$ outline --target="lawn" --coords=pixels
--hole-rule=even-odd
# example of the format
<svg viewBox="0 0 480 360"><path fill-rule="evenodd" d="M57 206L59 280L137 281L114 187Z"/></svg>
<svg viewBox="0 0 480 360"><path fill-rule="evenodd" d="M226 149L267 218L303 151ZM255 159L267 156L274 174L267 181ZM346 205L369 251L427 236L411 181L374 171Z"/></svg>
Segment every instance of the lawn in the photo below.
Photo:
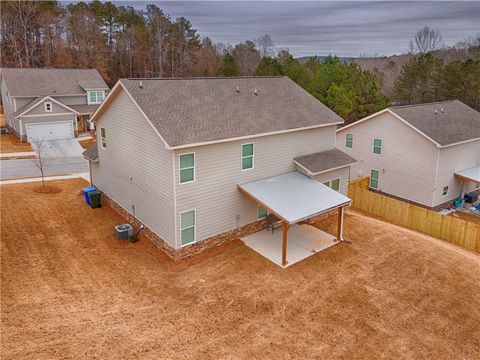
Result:
<svg viewBox="0 0 480 360"><path fill-rule="evenodd" d="M21 142L17 136L13 134L7 134L5 135L0 135L0 153L24 152L30 152L34 150L32 148L29 142Z"/></svg>
<svg viewBox="0 0 480 360"><path fill-rule="evenodd" d="M143 238L137 243L119 243L113 236L113 226L123 220L108 207L93 210L84 205L79 190L87 185L84 180L49 181L62 191L55 194L40 194L33 191L38 184L2 185L1 190L1 255L2 359L135 359L252 359L256 358L299 359L313 358L372 359L475 359L480 349L480 256L450 244L349 211L346 217L345 236L353 243L336 245L286 269L281 269L237 241L214 253L178 265L173 263L149 241ZM327 220L317 226L332 230L335 224Z"/></svg>

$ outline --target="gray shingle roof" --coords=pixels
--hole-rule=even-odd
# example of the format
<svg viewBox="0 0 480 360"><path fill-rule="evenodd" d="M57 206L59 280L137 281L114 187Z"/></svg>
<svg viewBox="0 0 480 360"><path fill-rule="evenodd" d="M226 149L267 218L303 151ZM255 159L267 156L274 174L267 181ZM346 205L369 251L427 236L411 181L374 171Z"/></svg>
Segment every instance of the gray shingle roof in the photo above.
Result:
<svg viewBox="0 0 480 360"><path fill-rule="evenodd" d="M457 100L450 101L413 105L390 107L389 109L413 126L442 146L450 145L455 143L480 138L480 113L461 102Z"/></svg>
<svg viewBox="0 0 480 360"><path fill-rule="evenodd" d="M85 150L82 153L84 157L85 158L92 161L97 159L98 157L98 148L96 143L94 144L93 144Z"/></svg>
<svg viewBox="0 0 480 360"><path fill-rule="evenodd" d="M294 161L300 165L305 168L313 174L319 173L328 170L352 164L356 162L354 158L343 152L337 149L334 149L325 151L300 157L294 158Z"/></svg>
<svg viewBox="0 0 480 360"><path fill-rule="evenodd" d="M344 122L341 118L287 77L233 77L228 78L150 79L142 79L142 88L140 88L140 79L120 79L122 83L170 147L269 133ZM253 93L256 88L258 96Z"/></svg>
<svg viewBox="0 0 480 360"><path fill-rule="evenodd" d="M76 111L80 114L82 115L85 114L93 114L98 107L99 106L98 104L94 105L88 105L82 104L84 105L66 105L70 108Z"/></svg>
<svg viewBox="0 0 480 360"><path fill-rule="evenodd" d="M52 95L50 96L85 94L85 90L77 83L81 81L87 82L89 85L108 90L108 87L96 69L50 69L28 68L21 69L11 68L0 68L1 76L4 80L11 96L41 96Z"/></svg>

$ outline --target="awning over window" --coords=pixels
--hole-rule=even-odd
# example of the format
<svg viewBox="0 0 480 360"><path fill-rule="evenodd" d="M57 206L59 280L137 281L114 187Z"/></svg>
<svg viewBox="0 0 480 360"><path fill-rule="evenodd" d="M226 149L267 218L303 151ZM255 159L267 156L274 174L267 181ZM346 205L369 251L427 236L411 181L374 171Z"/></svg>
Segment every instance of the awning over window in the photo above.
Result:
<svg viewBox="0 0 480 360"><path fill-rule="evenodd" d="M477 167L472 167L467 169L456 172L455 171L455 176L463 180L471 181L475 182L480 183L480 166L475 166Z"/></svg>
<svg viewBox="0 0 480 360"><path fill-rule="evenodd" d="M350 205L351 200L342 194L296 171L276 176L243 184L238 186L240 191L244 193L258 203L268 209L273 213L290 224L293 224L338 208Z"/></svg>

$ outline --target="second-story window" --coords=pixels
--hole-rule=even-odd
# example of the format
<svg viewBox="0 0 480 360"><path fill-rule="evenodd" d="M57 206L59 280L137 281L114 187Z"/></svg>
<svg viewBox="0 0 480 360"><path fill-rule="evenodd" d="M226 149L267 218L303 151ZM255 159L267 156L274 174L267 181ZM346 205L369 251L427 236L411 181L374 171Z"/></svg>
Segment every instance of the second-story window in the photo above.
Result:
<svg viewBox="0 0 480 360"><path fill-rule="evenodd" d="M45 111L46 112L51 112L53 111L52 104L51 102L46 102L44 103Z"/></svg>
<svg viewBox="0 0 480 360"><path fill-rule="evenodd" d="M346 134L346 145L344 145L348 148L352 148L353 146L353 134Z"/></svg>
<svg viewBox="0 0 480 360"><path fill-rule="evenodd" d="M102 89L102 91L89 91L88 94L88 104L98 104L102 102L104 99L105 93Z"/></svg>
<svg viewBox="0 0 480 360"><path fill-rule="evenodd" d="M100 127L101 143L101 145L102 149L106 149L107 144L106 133L106 129L104 127Z"/></svg>
<svg viewBox="0 0 480 360"><path fill-rule="evenodd" d="M179 157L179 170L180 174L179 175L181 185L183 183L193 182L195 179L195 157L194 153L187 153L185 154L180 154Z"/></svg>
<svg viewBox="0 0 480 360"><path fill-rule="evenodd" d="M253 142L248 144L243 144L242 147L241 165L241 169L242 171L252 169L254 168L254 146Z"/></svg>
<svg viewBox="0 0 480 360"><path fill-rule="evenodd" d="M382 140L380 139L375 138L373 144L373 154L380 155L382 150Z"/></svg>

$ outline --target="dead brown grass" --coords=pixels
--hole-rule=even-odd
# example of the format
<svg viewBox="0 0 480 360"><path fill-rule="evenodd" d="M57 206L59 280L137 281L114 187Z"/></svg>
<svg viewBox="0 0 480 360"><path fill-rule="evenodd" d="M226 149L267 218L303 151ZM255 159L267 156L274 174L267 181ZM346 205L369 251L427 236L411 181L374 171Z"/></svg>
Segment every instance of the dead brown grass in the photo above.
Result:
<svg viewBox="0 0 480 360"><path fill-rule="evenodd" d="M57 194L61 192L62 190L61 188L52 186L41 186L33 188L33 191L40 194Z"/></svg>
<svg viewBox="0 0 480 360"><path fill-rule="evenodd" d="M82 147L82 148L86 149L92 145L96 143L96 139L94 138L90 139L84 140L79 141L79 143Z"/></svg>
<svg viewBox="0 0 480 360"><path fill-rule="evenodd" d="M108 207L90 210L78 193L87 183L77 179L50 183L63 191L58 194L39 195L31 190L39 184L22 184L1 186L2 324L2 359L111 359L259 359L318 359L474 359L480 351L480 256L457 247L350 211L346 219L346 236L353 244L339 244L286 269L281 269L245 246L237 244L179 268L151 243L143 238L138 243L118 242L113 235L113 226L124 221ZM319 226L332 230L335 224L325 220Z"/></svg>
<svg viewBox="0 0 480 360"><path fill-rule="evenodd" d="M20 141L16 135L12 134L0 135L0 153L24 152L34 151L33 150L30 143Z"/></svg>

